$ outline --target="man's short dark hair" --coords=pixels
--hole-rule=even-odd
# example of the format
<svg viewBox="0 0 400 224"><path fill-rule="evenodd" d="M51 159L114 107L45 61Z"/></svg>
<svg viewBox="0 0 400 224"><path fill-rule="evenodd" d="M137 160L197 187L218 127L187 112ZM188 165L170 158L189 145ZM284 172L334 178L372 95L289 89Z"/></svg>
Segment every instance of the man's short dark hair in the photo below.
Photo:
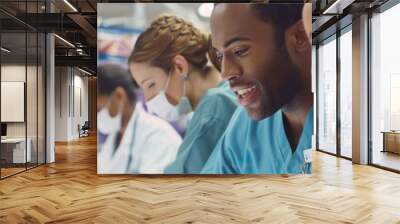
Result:
<svg viewBox="0 0 400 224"><path fill-rule="evenodd" d="M116 64L103 64L105 65L100 65L97 69L98 78L97 82L98 88L98 95L105 95L110 96L114 91L117 87L121 87L125 90L127 95L129 99L132 104L136 102L135 86L134 81L129 71Z"/></svg>
<svg viewBox="0 0 400 224"><path fill-rule="evenodd" d="M302 12L304 4L302 3L251 3L251 8L256 12L258 16L261 20L266 22L270 22L274 25L277 32L277 36L278 40L284 40L284 32L290 27L300 20L302 19Z"/></svg>
<svg viewBox="0 0 400 224"><path fill-rule="evenodd" d="M262 21L269 22L273 24L277 32L277 40L280 44L284 42L284 34L287 29L298 21L302 19L302 12L304 4L299 2L294 3L249 3L251 7L257 15ZM214 6L221 4L219 3L215 3Z"/></svg>

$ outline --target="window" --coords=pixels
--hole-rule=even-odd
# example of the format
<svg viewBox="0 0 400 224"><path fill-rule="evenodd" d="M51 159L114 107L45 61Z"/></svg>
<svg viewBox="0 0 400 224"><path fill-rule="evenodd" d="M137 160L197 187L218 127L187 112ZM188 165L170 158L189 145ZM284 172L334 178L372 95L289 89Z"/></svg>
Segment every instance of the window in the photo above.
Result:
<svg viewBox="0 0 400 224"><path fill-rule="evenodd" d="M336 36L331 37L333 38L328 39L326 43L319 44L318 53L318 93L317 91L318 103L318 149L332 153L336 153L336 90L337 75L336 70Z"/></svg>
<svg viewBox="0 0 400 224"><path fill-rule="evenodd" d="M45 60L46 56L45 49L45 34L33 28L28 27L22 22L3 12L0 12L0 17L8 23L0 23L0 81L1 103L0 108L1 114L2 138L0 146L0 178L4 178L37 166L45 162ZM45 1L36 1L32 2L22 1L0 1L0 7L7 6L14 9L18 8L21 17L26 13L40 13L44 11L40 6L44 5ZM18 108L13 110L9 108Z"/></svg>
<svg viewBox="0 0 400 224"><path fill-rule="evenodd" d="M345 29L340 37L340 154L345 157L352 158L352 37L351 26Z"/></svg>
<svg viewBox="0 0 400 224"><path fill-rule="evenodd" d="M398 55L400 51L400 31L397 27L400 20L400 4L399 4L381 13L373 15L371 19L371 42L371 63L371 90L370 109L371 129L372 153L371 155L373 164L397 170L400 170L400 99L400 64L398 59Z"/></svg>

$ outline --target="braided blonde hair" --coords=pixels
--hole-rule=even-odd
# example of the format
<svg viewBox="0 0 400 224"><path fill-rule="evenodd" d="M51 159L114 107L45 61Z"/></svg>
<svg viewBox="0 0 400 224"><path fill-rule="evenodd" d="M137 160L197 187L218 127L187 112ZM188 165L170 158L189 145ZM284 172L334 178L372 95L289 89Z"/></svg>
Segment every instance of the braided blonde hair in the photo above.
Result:
<svg viewBox="0 0 400 224"><path fill-rule="evenodd" d="M149 62L153 65L161 68L168 73L171 68L171 63L174 56L181 55L193 66L198 69L203 69L206 65L208 61L207 57L207 53L210 53L210 38L190 23L176 16L170 15L163 15L153 21L149 28L144 31L138 38L136 42L133 50L129 58L129 63L138 62Z"/></svg>

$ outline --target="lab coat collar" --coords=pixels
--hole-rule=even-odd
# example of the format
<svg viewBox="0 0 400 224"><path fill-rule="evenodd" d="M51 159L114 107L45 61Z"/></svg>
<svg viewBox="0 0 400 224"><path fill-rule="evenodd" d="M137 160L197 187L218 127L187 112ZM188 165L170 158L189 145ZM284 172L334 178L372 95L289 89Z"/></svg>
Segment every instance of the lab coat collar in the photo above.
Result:
<svg viewBox="0 0 400 224"><path fill-rule="evenodd" d="M126 128L123 136L121 140L120 145L128 146L132 145L132 141L134 141L134 136L132 135L136 134L136 130L133 130L135 126L134 122L138 122L140 115L140 114L142 111L143 110L140 104L136 104L135 108Z"/></svg>
<svg viewBox="0 0 400 224"><path fill-rule="evenodd" d="M117 133L110 134L98 155L98 165L99 165L98 169L99 173L104 173L102 174L111 173L125 173L128 161L127 158L131 156L133 152L133 148L132 145L134 136L132 135L134 131L135 121L137 121L141 112L141 107L137 106L134 111L130 118L126 129L119 145L114 153L114 150L117 138ZM120 150L122 149L129 149L127 150Z"/></svg>

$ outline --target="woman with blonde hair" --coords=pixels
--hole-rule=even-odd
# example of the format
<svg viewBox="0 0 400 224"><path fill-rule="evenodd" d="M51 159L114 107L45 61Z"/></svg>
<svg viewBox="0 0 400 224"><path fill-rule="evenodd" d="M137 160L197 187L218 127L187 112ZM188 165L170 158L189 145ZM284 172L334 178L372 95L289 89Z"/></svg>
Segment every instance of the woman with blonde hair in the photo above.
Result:
<svg viewBox="0 0 400 224"><path fill-rule="evenodd" d="M129 59L130 70L135 80L143 90L146 103L149 111L169 121L177 121L187 129L182 144L178 150L177 159L166 169L165 173L199 173L207 160L217 142L224 132L231 117L237 106L236 95L230 90L228 82L222 80L215 58L210 49L210 38L190 23L178 17L170 15L163 15L158 18L139 36ZM189 114L193 114L191 120L187 123ZM210 62L214 63L214 67Z"/></svg>

